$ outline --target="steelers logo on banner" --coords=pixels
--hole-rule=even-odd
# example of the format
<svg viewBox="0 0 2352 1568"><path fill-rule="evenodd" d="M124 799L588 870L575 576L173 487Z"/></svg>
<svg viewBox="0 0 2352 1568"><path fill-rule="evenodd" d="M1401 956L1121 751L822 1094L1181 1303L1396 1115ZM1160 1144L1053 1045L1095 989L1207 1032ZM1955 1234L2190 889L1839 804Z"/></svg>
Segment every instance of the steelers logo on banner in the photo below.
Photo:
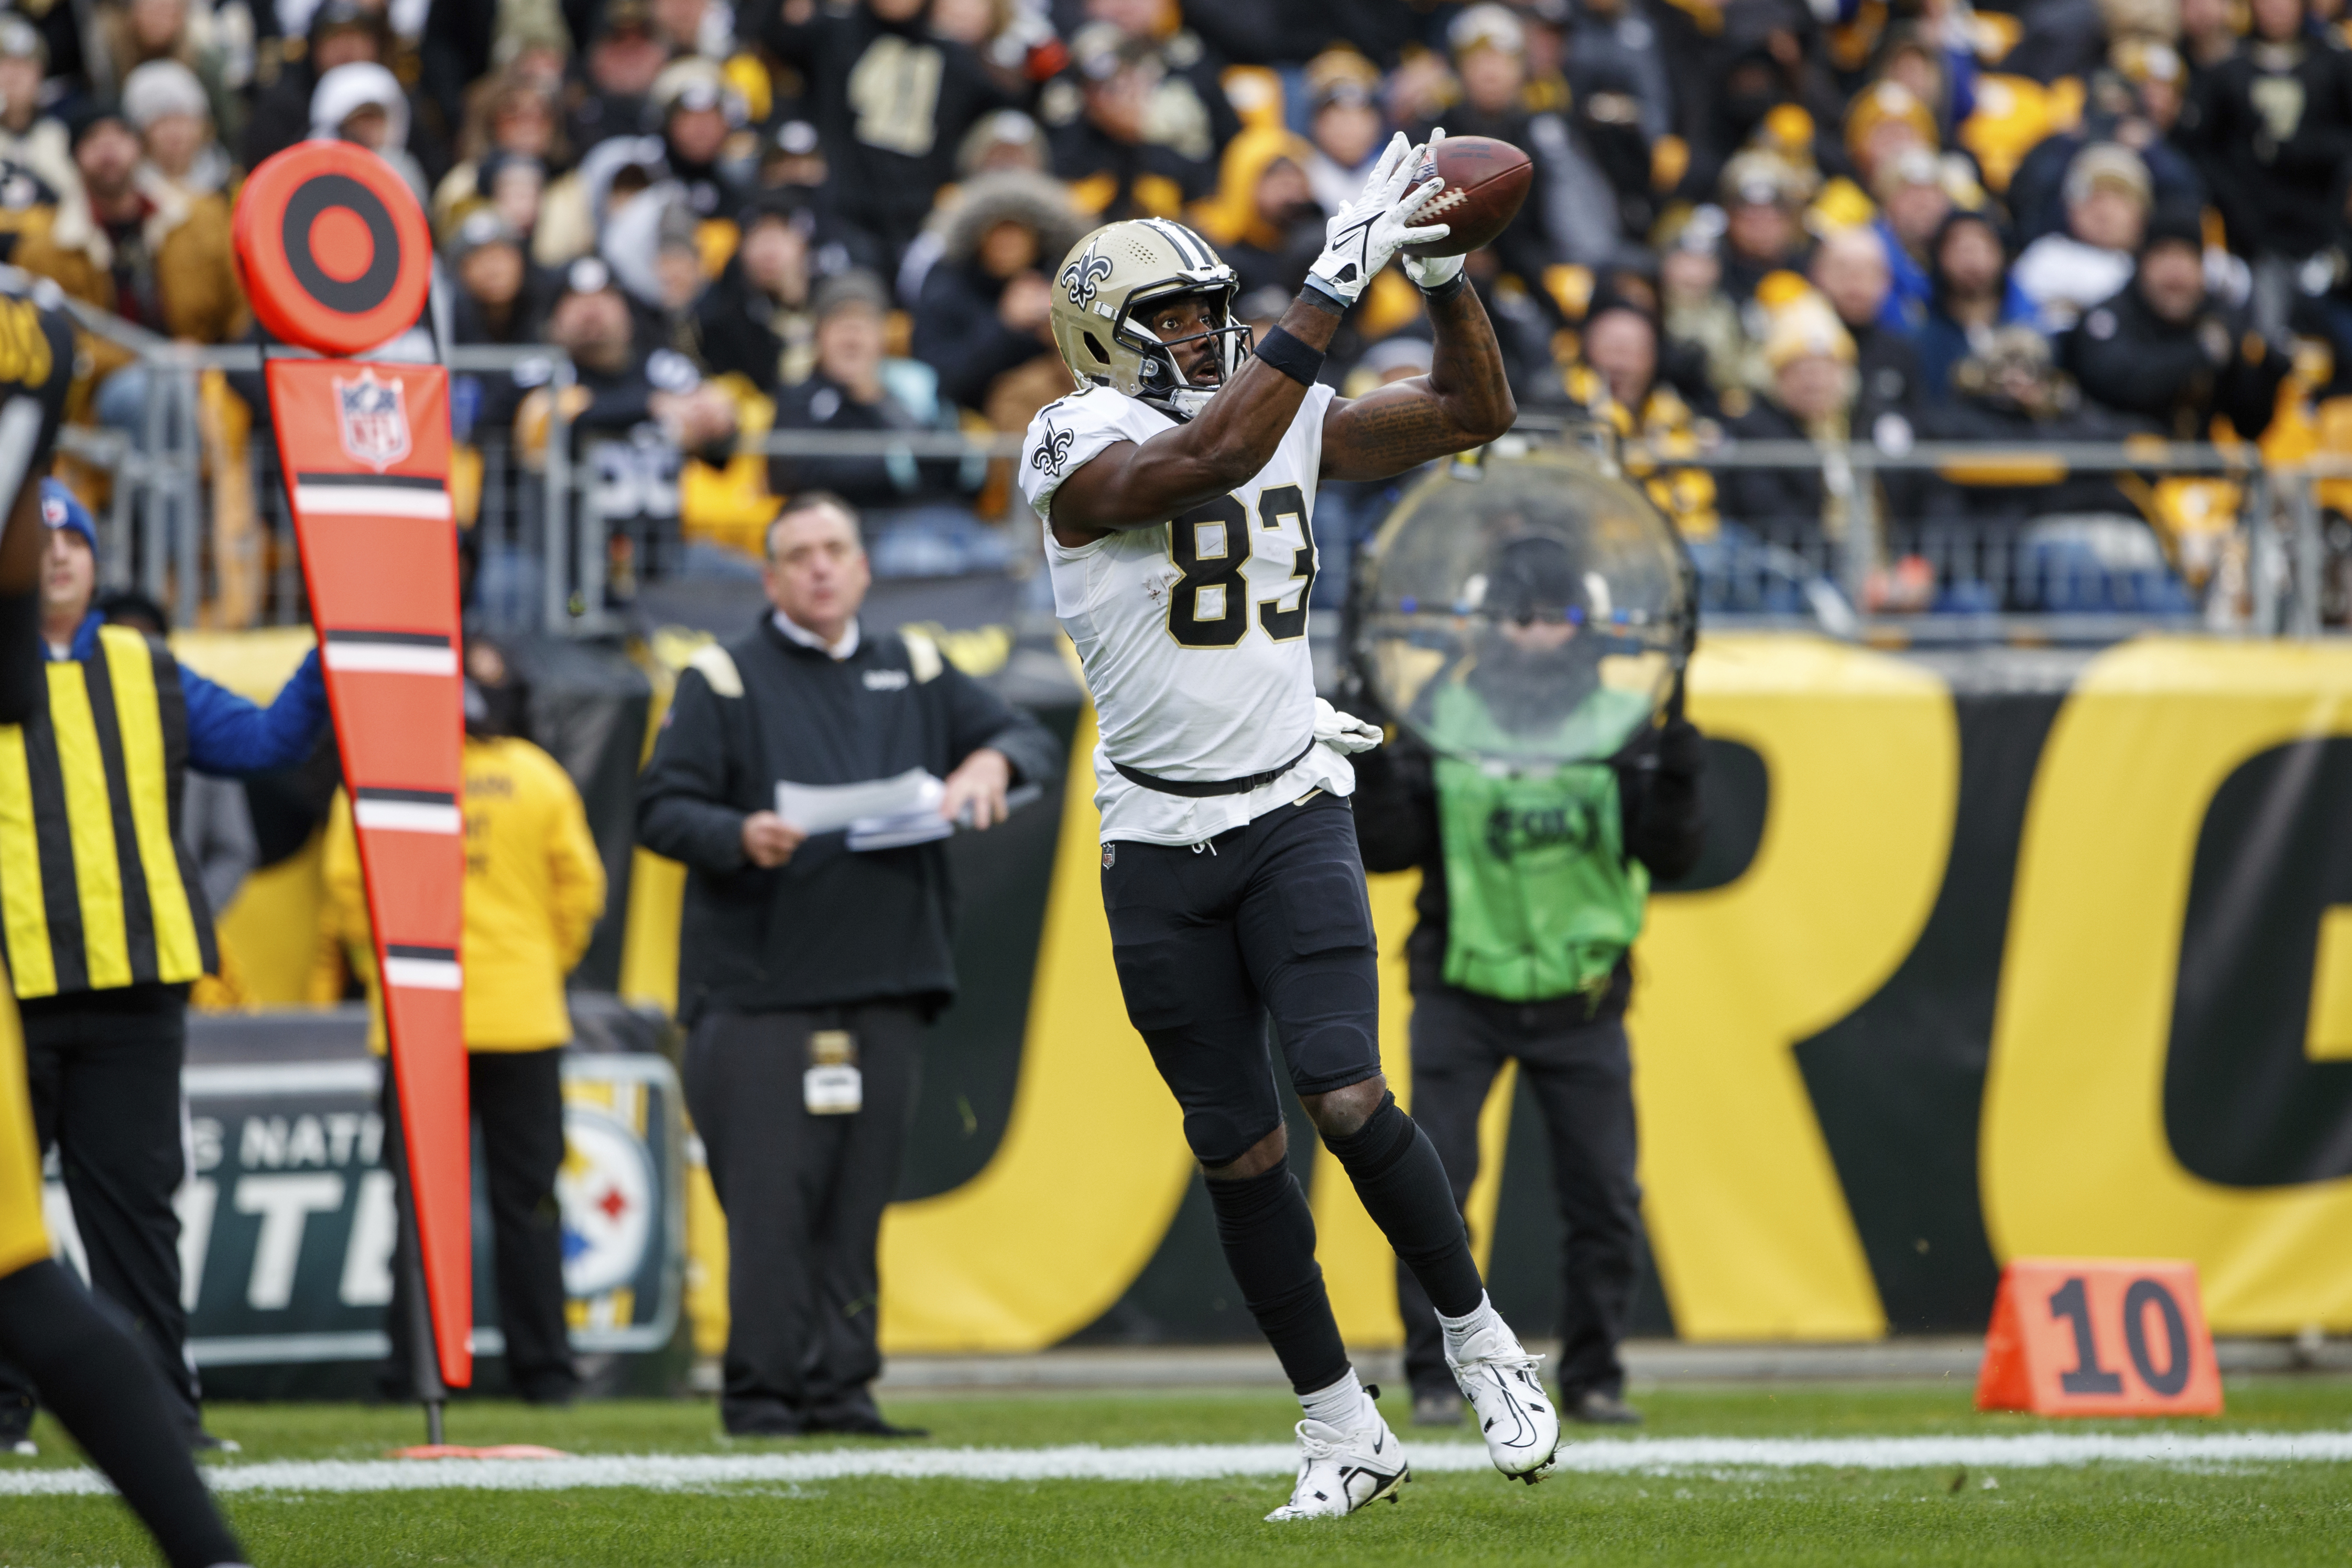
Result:
<svg viewBox="0 0 2352 1568"><path fill-rule="evenodd" d="M429 231L417 201L401 175L375 154L352 143L316 142L299 144L267 160L248 178L236 208L233 246L254 311L265 329L279 340L335 356L356 355L414 326L425 308L433 258Z"/></svg>
<svg viewBox="0 0 2352 1568"><path fill-rule="evenodd" d="M635 1281L653 1234L658 1191L651 1156L642 1138L618 1119L586 1106L572 1104L564 1108L566 1154L558 1173L557 1194L561 1208L562 1270L567 1295L576 1298L593 1296Z"/></svg>

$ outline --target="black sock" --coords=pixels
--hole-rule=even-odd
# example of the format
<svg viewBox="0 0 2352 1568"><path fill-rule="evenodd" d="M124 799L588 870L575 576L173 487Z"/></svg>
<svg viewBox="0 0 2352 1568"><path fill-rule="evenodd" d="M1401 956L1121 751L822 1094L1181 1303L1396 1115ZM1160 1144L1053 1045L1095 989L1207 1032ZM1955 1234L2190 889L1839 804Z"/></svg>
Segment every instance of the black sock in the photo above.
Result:
<svg viewBox="0 0 2352 1568"><path fill-rule="evenodd" d="M1321 1270L1314 1257L1315 1228L1307 1199L1284 1163L1258 1175L1234 1180L1208 1180L1207 1187L1216 1216L1220 1240L1243 1298L1299 1394L1328 1387L1347 1373L1349 1363L1326 1294Z"/></svg>
<svg viewBox="0 0 2352 1568"><path fill-rule="evenodd" d="M1396 1104L1392 1093L1356 1133L1325 1142L1349 1174L1366 1210L1425 1291L1437 1313L1462 1318L1476 1310L1485 1293L1439 1154L1425 1134Z"/></svg>
<svg viewBox="0 0 2352 1568"><path fill-rule="evenodd" d="M183 1422L148 1354L53 1260L39 1261L0 1279L0 1347L31 1378L43 1400L151 1531L173 1568L205 1568L244 1562L244 1552L222 1521L189 1454Z"/></svg>

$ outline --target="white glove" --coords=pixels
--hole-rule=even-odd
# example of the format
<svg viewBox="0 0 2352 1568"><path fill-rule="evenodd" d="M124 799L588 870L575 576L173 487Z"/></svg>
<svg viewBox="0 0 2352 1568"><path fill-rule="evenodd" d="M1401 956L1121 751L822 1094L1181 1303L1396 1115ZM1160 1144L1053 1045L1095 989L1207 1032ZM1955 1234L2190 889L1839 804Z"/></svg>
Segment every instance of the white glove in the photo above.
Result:
<svg viewBox="0 0 2352 1568"><path fill-rule="evenodd" d="M1418 188L1408 188L1420 162L1403 133L1398 132L1371 171L1360 195L1327 223L1327 245L1308 271L1309 281L1347 306L1354 303L1370 282L1404 246L1444 237L1446 226L1411 226L1411 216L1444 187L1442 180L1433 179Z"/></svg>
<svg viewBox="0 0 2352 1568"><path fill-rule="evenodd" d="M1379 726L1335 709L1325 700L1318 698L1315 701L1314 741L1344 755L1365 752L1381 744L1384 734Z"/></svg>
<svg viewBox="0 0 2352 1568"><path fill-rule="evenodd" d="M1421 258L1408 255L1401 257L1402 267L1410 279L1424 291L1436 289L1449 283L1463 271L1465 257L1458 255ZM1443 127L1433 130L1423 149L1424 160L1417 167L1434 174L1434 153L1445 135Z"/></svg>

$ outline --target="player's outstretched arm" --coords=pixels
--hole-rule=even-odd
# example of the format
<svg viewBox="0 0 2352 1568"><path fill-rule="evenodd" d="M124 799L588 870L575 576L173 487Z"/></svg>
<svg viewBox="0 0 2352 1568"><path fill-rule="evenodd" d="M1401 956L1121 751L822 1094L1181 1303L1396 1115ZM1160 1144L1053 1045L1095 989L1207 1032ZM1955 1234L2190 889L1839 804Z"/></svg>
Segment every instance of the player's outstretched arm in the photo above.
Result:
<svg viewBox="0 0 2352 1568"><path fill-rule="evenodd" d="M1321 472L1324 479L1349 480L1386 479L1431 460L1480 446L1509 431L1517 413L1494 330L1475 291L1457 276L1450 285L1424 297L1436 331L1430 374L1388 385L1357 400L1334 400L1324 421Z"/></svg>
<svg viewBox="0 0 2352 1568"><path fill-rule="evenodd" d="M1434 179L1415 186L1418 153L1399 132L1373 167L1360 195L1328 220L1326 247L1309 269L1308 283L1259 350L1190 422L1142 442L1108 446L1062 481L1049 506L1054 536L1065 547L1076 547L1112 531L1158 525L1246 483L1269 463L1305 398L1344 310L1403 247L1444 237L1444 225L1415 226L1412 215L1443 186Z"/></svg>
<svg viewBox="0 0 2352 1568"><path fill-rule="evenodd" d="M1140 443L1120 442L1107 447L1068 476L1055 492L1050 509L1055 537L1066 547L1076 547L1112 531L1158 525L1248 481L1269 463L1305 397L1306 385L1259 360L1251 358L1193 419ZM1318 351L1328 347L1340 321L1339 311L1308 289L1287 309L1280 328Z"/></svg>

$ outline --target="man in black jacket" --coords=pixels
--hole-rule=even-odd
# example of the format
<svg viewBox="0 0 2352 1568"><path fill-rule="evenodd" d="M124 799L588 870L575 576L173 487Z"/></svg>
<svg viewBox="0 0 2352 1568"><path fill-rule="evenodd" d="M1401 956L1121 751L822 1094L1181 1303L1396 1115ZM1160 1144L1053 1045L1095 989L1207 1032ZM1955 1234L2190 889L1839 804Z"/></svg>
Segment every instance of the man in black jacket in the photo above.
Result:
<svg viewBox="0 0 2352 1568"><path fill-rule="evenodd" d="M1636 1278L1642 1242L1629 1046L1622 1021L1633 980L1623 945L1611 941L1537 953L1545 931L1637 931L1650 879L1686 876L1703 847L1702 736L1682 715L1679 687L1662 728L1645 724L1607 763L1565 766L1548 778L1498 781L1478 765L1437 758L1412 735L1356 756L1355 825L1369 871L1421 870L1416 927L1407 941L1413 1115L1435 1143L1459 1205L1479 1172L1478 1121L1491 1085L1506 1060L1517 1060L1544 1117L1565 1237L1559 1385L1561 1413L1584 1423L1625 1424L1641 1419L1622 1399L1623 1372L1617 1354ZM1573 674L1577 581L1558 542L1538 536L1506 545L1486 592L1498 624L1467 672L1433 680L1480 709L1491 721L1522 736L1576 723L1591 689ZM1462 1402L1444 1364L1439 1322L1409 1270L1398 1271L1416 1425L1456 1425ZM1558 908L1569 897L1583 897L1589 911ZM1514 932L1529 939L1530 950L1510 952ZM1546 918L1523 915L1538 902L1552 905ZM1482 907L1456 909L1463 894Z"/></svg>
<svg viewBox="0 0 2352 1568"><path fill-rule="evenodd" d="M2208 293L2200 217L2195 208L2160 211L2150 221L2130 283L2088 312L2067 342L2072 368L2085 395L2115 411L2154 419L2166 436L2184 441L2205 441L2216 415L2227 416L2238 437L2252 440L2268 428L2275 408L2278 390L2292 367L2291 354L2252 331L2249 314Z"/></svg>
<svg viewBox="0 0 2352 1568"><path fill-rule="evenodd" d="M841 833L807 835L777 813L779 782L831 786L887 778L919 767L946 780L939 814L984 828L1003 817L1009 786L1054 776L1061 757L1043 728L949 665L926 638L867 633L856 617L869 578L854 510L822 493L801 495L769 529L765 582L774 612L738 642L705 647L681 676L639 795L639 840L689 868L681 940L680 1017L691 1029L683 1067L687 1097L729 1226L730 1330L721 1408L726 1430L738 1436L849 1431L892 1436L867 1387L878 1372L876 1245L915 1100L921 1031L955 992L947 859L938 842L853 853Z"/></svg>

